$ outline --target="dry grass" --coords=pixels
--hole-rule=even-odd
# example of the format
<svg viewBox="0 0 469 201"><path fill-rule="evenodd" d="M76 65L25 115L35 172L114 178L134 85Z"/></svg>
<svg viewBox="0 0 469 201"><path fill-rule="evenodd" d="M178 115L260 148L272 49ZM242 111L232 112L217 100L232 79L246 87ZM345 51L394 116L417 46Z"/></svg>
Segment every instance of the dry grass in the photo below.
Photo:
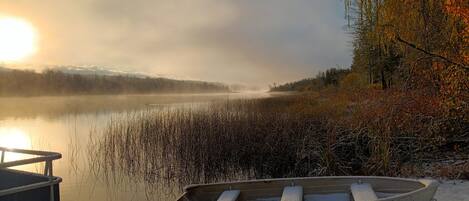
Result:
<svg viewBox="0 0 469 201"><path fill-rule="evenodd" d="M306 176L339 175L354 175L425 176L414 173L424 169L422 164L431 162L458 153L463 157L469 153L468 147L462 147L469 137L469 126L464 120L445 117L440 110L435 109L431 99L424 100L417 94L410 96L397 93L382 94L365 94L361 97L330 93L312 94L252 100L217 102L191 107L166 108L161 110L136 114L120 119L114 119L103 132L104 138L96 141L94 158L99 164L99 169L107 175L117 172L123 172L151 183L162 180L183 185L191 183L202 183L237 179Z"/></svg>

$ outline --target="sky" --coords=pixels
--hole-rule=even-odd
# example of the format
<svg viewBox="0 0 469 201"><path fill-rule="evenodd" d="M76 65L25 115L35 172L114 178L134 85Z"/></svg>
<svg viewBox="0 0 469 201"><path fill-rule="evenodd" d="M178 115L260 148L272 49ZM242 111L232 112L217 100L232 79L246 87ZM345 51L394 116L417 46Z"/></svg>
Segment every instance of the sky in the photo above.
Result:
<svg viewBox="0 0 469 201"><path fill-rule="evenodd" d="M244 84L264 87L270 84L291 81L313 76L319 71L338 66L347 67L351 64L351 39L344 29L345 25L343 0L111 0L0 0L0 14L18 17L28 21L33 25L39 34L38 48L37 53L21 62L25 64L32 64L37 68L48 65L94 65L129 71L136 71L188 79L212 81L234 84Z"/></svg>

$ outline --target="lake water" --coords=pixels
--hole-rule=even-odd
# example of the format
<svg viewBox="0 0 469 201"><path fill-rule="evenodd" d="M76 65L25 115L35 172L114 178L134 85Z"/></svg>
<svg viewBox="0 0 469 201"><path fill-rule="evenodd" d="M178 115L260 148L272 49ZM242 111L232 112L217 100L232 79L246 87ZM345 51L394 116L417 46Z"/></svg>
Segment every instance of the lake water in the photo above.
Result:
<svg viewBox="0 0 469 201"><path fill-rule="evenodd" d="M181 193L180 186L168 184L156 185L130 179L124 174L115 174L111 178L96 172L90 152L93 148L92 139L99 139L99 131L107 126L110 120L141 111L149 111L164 107L178 107L182 105L194 107L201 103L219 100L246 99L269 97L276 94L262 93L234 93L230 94L182 94L148 95L107 96L44 97L26 98L0 98L0 146L25 149L48 150L62 153L62 159L54 162L54 175L62 177L63 181L60 186L61 200L66 201L105 200L127 201L132 200L164 200L173 199ZM18 169L39 172L43 171L43 164L30 166L18 167ZM7 154L6 160L16 159L20 156Z"/></svg>

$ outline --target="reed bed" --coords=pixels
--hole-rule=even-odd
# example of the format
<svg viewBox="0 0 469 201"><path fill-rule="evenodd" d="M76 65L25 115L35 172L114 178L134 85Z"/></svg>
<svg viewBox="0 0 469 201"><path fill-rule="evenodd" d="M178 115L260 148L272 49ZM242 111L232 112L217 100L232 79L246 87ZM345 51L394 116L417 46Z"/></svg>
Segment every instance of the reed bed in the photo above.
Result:
<svg viewBox="0 0 469 201"><path fill-rule="evenodd" d="M409 134L406 130L389 135L382 131L376 132L369 126L376 124L372 121L368 126L356 127L349 126L325 115L314 115L293 110L299 99L294 97L278 97L266 99L225 101L186 106L167 107L156 110L131 114L124 117L113 119L102 133L92 135L100 137L92 141L91 158L96 173L116 180L116 174L123 174L146 182L181 186L193 183L203 183L241 179L308 176L339 175L374 175L407 176L416 172L415 166L421 166L434 159L428 153L436 154L446 151L448 141L442 141L441 136L425 137Z"/></svg>

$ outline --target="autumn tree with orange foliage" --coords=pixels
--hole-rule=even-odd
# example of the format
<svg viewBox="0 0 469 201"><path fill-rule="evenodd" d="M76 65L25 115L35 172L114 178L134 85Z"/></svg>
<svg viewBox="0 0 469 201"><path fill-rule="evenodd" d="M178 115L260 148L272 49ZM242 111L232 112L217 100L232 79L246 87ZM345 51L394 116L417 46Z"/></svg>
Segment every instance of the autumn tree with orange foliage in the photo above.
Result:
<svg viewBox="0 0 469 201"><path fill-rule="evenodd" d="M446 11L455 17L459 18L462 20L463 26L462 24L463 27L458 34L462 36L463 43L466 45L466 49L462 49L460 53L462 58L461 62L465 64L469 64L469 52L467 49L467 45L469 42L469 2L464 0L447 0L445 5Z"/></svg>
<svg viewBox="0 0 469 201"><path fill-rule="evenodd" d="M424 176L423 160L436 164L443 159L456 160L464 160L469 166L469 158L455 158L456 155L468 156L469 128L469 22L469 1L465 0L345 0L346 13L353 38L353 62L350 69L341 69L344 73L333 78L335 84L328 85L321 81L321 76L274 87L272 91L294 90L305 89L315 93L306 93L287 108L295 114L306 115L310 118L318 118L327 128L324 135L331 139L332 146L324 148L327 152L324 156L330 163L342 163L351 157L341 158L342 153L352 153L359 167L358 174L371 175L401 175ZM357 153L354 147L342 152L334 148L347 145L365 147L365 151ZM458 170L456 175L469 174Z"/></svg>
<svg viewBox="0 0 469 201"><path fill-rule="evenodd" d="M351 22L350 26L353 31L355 38L354 44L355 48L352 69L369 74L369 83L381 83L383 89L387 89L392 85L396 88L404 90L418 90L430 96L435 96L441 98L440 106L445 108L449 116L459 116L467 120L469 111L469 25L469 2L464 0L346 0L347 14Z"/></svg>
<svg viewBox="0 0 469 201"><path fill-rule="evenodd" d="M365 100L358 102L353 114L349 119L349 126L358 130L367 130L367 134L379 139L374 144L372 153L368 162L378 169L383 170L389 169L390 162L382 159L396 157L392 143L403 143L397 140L403 135L418 139L443 139L445 143L444 147L450 147L457 141L467 142L469 135L469 80L468 43L469 1L465 0L346 0L345 4L350 25L354 38L354 57L352 67L352 73L367 74L370 85L380 84L386 91L382 93L360 93Z"/></svg>

